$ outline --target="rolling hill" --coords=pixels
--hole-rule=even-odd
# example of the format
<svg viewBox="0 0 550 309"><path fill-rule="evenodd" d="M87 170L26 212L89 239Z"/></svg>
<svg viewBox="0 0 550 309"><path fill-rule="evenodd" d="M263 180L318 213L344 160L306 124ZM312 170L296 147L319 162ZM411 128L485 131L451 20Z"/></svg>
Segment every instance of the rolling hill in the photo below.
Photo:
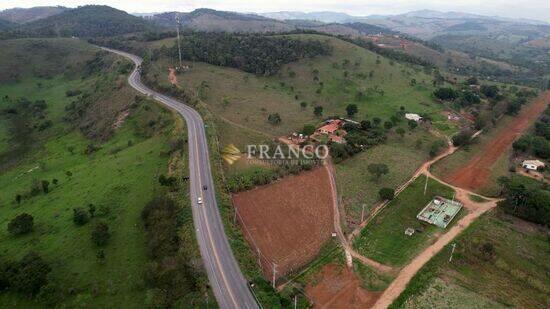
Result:
<svg viewBox="0 0 550 309"><path fill-rule="evenodd" d="M16 26L16 24L9 21L0 19L0 31L4 31L12 28Z"/></svg>
<svg viewBox="0 0 550 309"><path fill-rule="evenodd" d="M125 12L106 6L89 5L67 10L55 15L24 24L14 29L12 34L16 36L50 37L55 36L68 37L72 36L81 37L112 36L154 29L154 27L141 18L133 16Z"/></svg>
<svg viewBox="0 0 550 309"><path fill-rule="evenodd" d="M209 9L198 9L189 13L173 12L168 12L145 17L148 20L158 25L168 27L174 27L176 24L176 14L178 17L183 27L195 30L204 31L250 32L277 32L294 30L296 27L283 22L255 15L221 11Z"/></svg>
<svg viewBox="0 0 550 309"><path fill-rule="evenodd" d="M65 7L59 6L41 6L43 7L22 8L18 8L8 9L0 12L0 19L9 21L13 23L20 24L27 23L46 18L55 15L70 9Z"/></svg>

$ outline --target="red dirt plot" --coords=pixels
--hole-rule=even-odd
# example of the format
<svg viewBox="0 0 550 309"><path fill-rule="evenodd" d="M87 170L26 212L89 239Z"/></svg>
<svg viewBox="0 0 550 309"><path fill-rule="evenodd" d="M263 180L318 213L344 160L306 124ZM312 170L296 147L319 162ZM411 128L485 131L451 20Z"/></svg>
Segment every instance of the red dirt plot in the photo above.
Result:
<svg viewBox="0 0 550 309"><path fill-rule="evenodd" d="M262 268L267 279L271 280L273 273L273 264L276 264L276 278L298 269L313 259L334 231L333 220L332 200L328 172L323 168L317 168L311 171L304 172L296 176L288 176L278 182L233 195L233 201L238 213L238 218L245 237L257 254L259 249Z"/></svg>
<svg viewBox="0 0 550 309"><path fill-rule="evenodd" d="M322 268L318 275L318 283L314 284L309 284L306 288L306 294L313 303L313 308L343 308L350 309L369 308L373 306L380 296L382 292L372 292L362 289L361 282L348 268L332 264L328 264Z"/></svg>
<svg viewBox="0 0 550 309"><path fill-rule="evenodd" d="M474 190L484 186L489 178L492 166L498 159L526 129L528 129L544 110L550 101L550 91L546 91L539 96L534 102L524 107L519 114L512 121L508 127L503 129L501 133L495 138L487 143L481 152L475 156L464 166L452 172L444 178L445 181L459 187Z"/></svg>

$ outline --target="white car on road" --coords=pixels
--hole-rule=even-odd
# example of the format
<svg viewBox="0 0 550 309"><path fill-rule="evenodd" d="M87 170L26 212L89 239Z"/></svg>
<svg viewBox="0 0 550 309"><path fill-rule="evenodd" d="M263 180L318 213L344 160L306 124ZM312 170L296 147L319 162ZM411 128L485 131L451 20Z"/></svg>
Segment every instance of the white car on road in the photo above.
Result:
<svg viewBox="0 0 550 309"><path fill-rule="evenodd" d="M198 201L197 201L199 205L203 203L202 198L203 197L198 197Z"/></svg>

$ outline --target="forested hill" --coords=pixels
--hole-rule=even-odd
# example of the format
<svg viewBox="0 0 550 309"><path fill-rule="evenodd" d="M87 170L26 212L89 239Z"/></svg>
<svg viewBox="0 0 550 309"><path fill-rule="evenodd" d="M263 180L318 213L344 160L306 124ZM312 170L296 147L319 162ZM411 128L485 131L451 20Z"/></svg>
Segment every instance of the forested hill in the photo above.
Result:
<svg viewBox="0 0 550 309"><path fill-rule="evenodd" d="M330 54L331 50L329 45L323 42L315 40L300 40L283 36L243 35L230 34L226 33L202 33L195 33L185 37L182 41L182 46L183 54L191 60L196 60L205 62L216 65L234 67L244 71L261 75L271 75L277 72L281 65L295 61L304 58ZM177 55L177 50L174 46L172 53Z"/></svg>
<svg viewBox="0 0 550 309"><path fill-rule="evenodd" d="M153 26L141 18L129 14L123 11L106 6L89 5L66 11L52 16L19 26L9 33L14 37L50 37L55 36L68 37L72 36L81 37L93 37L112 36L154 29Z"/></svg>
<svg viewBox="0 0 550 309"><path fill-rule="evenodd" d="M13 23L5 20L0 19L0 31L4 31L14 27L16 24Z"/></svg>

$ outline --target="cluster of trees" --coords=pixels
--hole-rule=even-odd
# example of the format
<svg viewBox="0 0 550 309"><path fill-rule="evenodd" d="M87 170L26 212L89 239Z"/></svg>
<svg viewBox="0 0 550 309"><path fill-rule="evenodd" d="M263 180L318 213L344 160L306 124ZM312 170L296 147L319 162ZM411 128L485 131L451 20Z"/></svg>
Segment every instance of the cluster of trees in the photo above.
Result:
<svg viewBox="0 0 550 309"><path fill-rule="evenodd" d="M513 144L513 149L518 152L529 153L534 155L543 159L550 159L550 108L547 108L544 113L537 121L535 124L535 128L532 134L527 134L523 136L515 142Z"/></svg>
<svg viewBox="0 0 550 309"><path fill-rule="evenodd" d="M459 132L452 137L452 142L454 146L458 147L462 146L466 146L470 144L472 137L473 134L471 130L467 129L464 129Z"/></svg>
<svg viewBox="0 0 550 309"><path fill-rule="evenodd" d="M105 246L110 238L111 234L108 225L102 221L98 221L94 223L91 235L91 239L94 244L100 247ZM81 207L73 208L73 221L77 226L82 226L88 223L90 219L95 217L96 212L96 208L94 204L89 204L87 210ZM104 208L100 209L101 213L105 215L106 211Z"/></svg>
<svg viewBox="0 0 550 309"><path fill-rule="evenodd" d="M162 308L171 308L177 300L186 295L196 291L198 283L193 268L189 265L193 262L179 250L181 241L178 232L180 222L181 210L178 206L172 199L165 197L157 197L148 202L142 211L141 216L146 231L147 251L149 257L151 261L147 267L145 275L146 282L150 289L151 294L148 298L149 307Z"/></svg>
<svg viewBox="0 0 550 309"><path fill-rule="evenodd" d="M34 252L30 252L24 256L18 261L0 261L0 291L7 290L20 293L26 296L36 296L48 282L48 275L52 270L48 263L43 260L41 256Z"/></svg>
<svg viewBox="0 0 550 309"><path fill-rule="evenodd" d="M499 202L499 208L503 209L505 212L519 217L523 219L548 226L550 225L550 191L541 186L528 186L521 182L519 179L502 177L504 178L499 178L499 183L503 185L505 200Z"/></svg>
<svg viewBox="0 0 550 309"><path fill-rule="evenodd" d="M387 140L386 131L388 126L382 127L382 120L378 118L373 118L372 122L368 120L362 120L359 125L351 123L346 123L343 128L347 133L346 138L346 144L332 143L330 145L331 156L332 156L335 162L339 162L356 154L363 150L377 145Z"/></svg>
<svg viewBox="0 0 550 309"><path fill-rule="evenodd" d="M282 65L304 58L331 54L331 48L327 43L315 40L302 40L281 36L271 36L256 34L235 34L223 32L196 32L188 34L181 42L182 53L184 58L189 60L206 62L214 65L234 67L250 73L261 75L271 75L277 72ZM177 45L170 50L170 55L175 58L178 54Z"/></svg>
<svg viewBox="0 0 550 309"><path fill-rule="evenodd" d="M401 52L400 51L388 48L383 48L378 46L374 43L360 38L352 38L344 36L338 36L339 39L346 41L359 46L383 56L390 59L397 61L402 62L429 67L435 67L434 64L419 57Z"/></svg>
<svg viewBox="0 0 550 309"><path fill-rule="evenodd" d="M39 181L37 179L33 179L31 183L30 189L27 192L23 193L17 193L15 196L15 201L18 205L19 204L25 199L31 198L38 195L42 192L44 194L48 194L50 191L50 185L52 182L55 186L56 185L60 182L58 180L54 178L51 182L47 180L43 180Z"/></svg>

